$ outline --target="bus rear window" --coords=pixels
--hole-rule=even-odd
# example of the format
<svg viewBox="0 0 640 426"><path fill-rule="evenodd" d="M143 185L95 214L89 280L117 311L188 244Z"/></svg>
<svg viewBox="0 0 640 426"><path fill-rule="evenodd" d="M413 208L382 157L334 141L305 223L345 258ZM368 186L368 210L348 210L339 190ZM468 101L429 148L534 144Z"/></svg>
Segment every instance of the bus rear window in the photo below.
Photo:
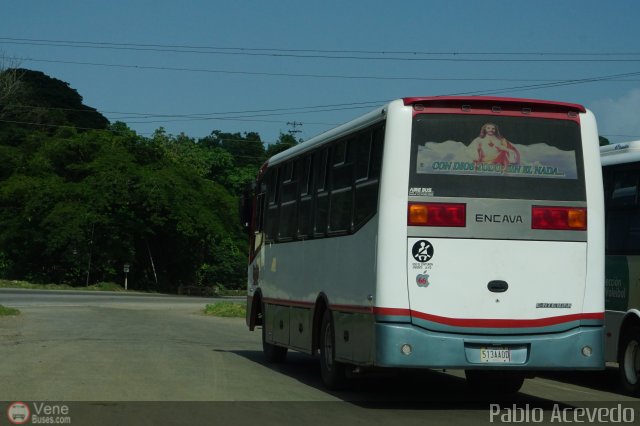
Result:
<svg viewBox="0 0 640 426"><path fill-rule="evenodd" d="M501 198L562 200L585 200L580 129L579 123L570 120L548 119L525 117L448 114L421 114L414 117L412 132L412 147L409 195L421 195L455 197Z"/></svg>

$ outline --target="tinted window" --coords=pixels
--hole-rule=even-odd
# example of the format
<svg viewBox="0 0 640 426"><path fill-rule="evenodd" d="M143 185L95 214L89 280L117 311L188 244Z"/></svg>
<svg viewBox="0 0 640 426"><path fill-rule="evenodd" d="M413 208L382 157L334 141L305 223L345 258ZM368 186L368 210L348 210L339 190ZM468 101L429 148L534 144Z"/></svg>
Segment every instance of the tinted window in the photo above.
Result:
<svg viewBox="0 0 640 426"><path fill-rule="evenodd" d="M296 236L297 232L297 185L296 162L290 161L281 167L280 177L281 181L280 188L281 198L280 202L279 217L278 240L289 240Z"/></svg>
<svg viewBox="0 0 640 426"><path fill-rule="evenodd" d="M267 171L262 181L261 186L264 193L263 199L267 201L264 211L264 230L267 241L285 242L298 239L317 238L353 233L377 213L379 181L381 166L384 135L384 125L377 125L346 138L335 141L301 157L289 161Z"/></svg>
<svg viewBox="0 0 640 426"><path fill-rule="evenodd" d="M638 191L640 172L640 163L633 163L606 167L603 169L604 179L606 217L606 248L607 254L640 254L640 208Z"/></svg>
<svg viewBox="0 0 640 426"><path fill-rule="evenodd" d="M584 176L579 124L574 121L525 117L495 116L449 114L421 114L414 117L412 133L411 175L409 189L410 195L429 193L436 196L455 197L503 198L553 200L585 200Z"/></svg>
<svg viewBox="0 0 640 426"><path fill-rule="evenodd" d="M298 174L299 172L299 190L300 196L298 214L298 238L305 238L313 235L313 199L312 182L313 164L314 155L308 155L299 161Z"/></svg>
<svg viewBox="0 0 640 426"><path fill-rule="evenodd" d="M368 178L369 174L369 169L371 157L371 146L372 132L364 132L356 139L353 145L354 159L356 166L356 173L355 177L356 181Z"/></svg>
<svg viewBox="0 0 640 426"><path fill-rule="evenodd" d="M266 182L267 188L268 205L265 212L264 229L266 240L270 241L274 240L277 235L278 229L278 221L279 217L278 212L278 202L277 197L279 185L278 184L278 169L273 169L268 171L263 181Z"/></svg>

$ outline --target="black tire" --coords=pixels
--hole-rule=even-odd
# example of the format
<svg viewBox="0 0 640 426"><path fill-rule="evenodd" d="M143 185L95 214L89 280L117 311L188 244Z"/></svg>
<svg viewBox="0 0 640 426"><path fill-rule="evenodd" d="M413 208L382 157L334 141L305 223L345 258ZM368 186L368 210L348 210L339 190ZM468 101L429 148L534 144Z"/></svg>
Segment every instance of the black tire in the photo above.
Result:
<svg viewBox="0 0 640 426"><path fill-rule="evenodd" d="M331 390L336 390L344 388L346 384L345 364L335 361L335 329L333 324L331 312L327 309L324 313L320 330L320 360L321 374L324 385Z"/></svg>
<svg viewBox="0 0 640 426"><path fill-rule="evenodd" d="M640 327L634 326L625 330L621 337L621 342L619 354L619 371L620 381L625 391L630 394L637 396L640 392Z"/></svg>
<svg viewBox="0 0 640 426"><path fill-rule="evenodd" d="M468 385L474 389L486 393L501 395L507 395L517 393L523 385L525 378L525 374L521 372L485 370L465 370L465 374Z"/></svg>
<svg viewBox="0 0 640 426"><path fill-rule="evenodd" d="M263 353L267 362L272 363L281 363L285 361L287 353L287 348L270 343L266 342L266 326L267 322L265 306L266 305L262 304L262 339Z"/></svg>

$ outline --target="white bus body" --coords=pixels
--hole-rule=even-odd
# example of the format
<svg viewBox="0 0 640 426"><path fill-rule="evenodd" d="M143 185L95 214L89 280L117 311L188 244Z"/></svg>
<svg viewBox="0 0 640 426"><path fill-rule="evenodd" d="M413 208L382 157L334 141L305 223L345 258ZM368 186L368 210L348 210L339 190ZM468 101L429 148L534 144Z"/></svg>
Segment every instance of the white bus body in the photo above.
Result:
<svg viewBox="0 0 640 426"><path fill-rule="evenodd" d="M320 356L322 377L328 387L339 387L346 367L465 368L468 381L508 391L518 390L525 376L539 370L604 368L603 338L604 212L596 123L593 114L580 105L523 99L476 97L402 98L269 159L258 177L254 191L246 321L251 329L262 324L265 353L271 361L282 361L288 348Z"/></svg>
<svg viewBox="0 0 640 426"><path fill-rule="evenodd" d="M605 292L606 360L610 362L618 362L621 382L629 393L640 394L640 203L638 190L640 177L640 140L600 147L604 182L606 217L605 227L606 233Z"/></svg>

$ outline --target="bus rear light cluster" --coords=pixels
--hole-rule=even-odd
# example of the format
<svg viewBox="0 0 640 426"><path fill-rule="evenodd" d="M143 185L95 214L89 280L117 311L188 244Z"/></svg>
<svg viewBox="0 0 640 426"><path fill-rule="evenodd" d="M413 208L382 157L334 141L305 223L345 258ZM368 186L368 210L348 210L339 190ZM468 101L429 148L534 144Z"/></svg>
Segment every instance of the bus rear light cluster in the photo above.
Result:
<svg viewBox="0 0 640 426"><path fill-rule="evenodd" d="M586 208L572 207L559 207L537 206L532 206L532 229L549 230L587 230L587 213Z"/></svg>
<svg viewBox="0 0 640 426"><path fill-rule="evenodd" d="M448 227L466 227L466 205L461 203L408 203L408 226L425 226Z"/></svg>

